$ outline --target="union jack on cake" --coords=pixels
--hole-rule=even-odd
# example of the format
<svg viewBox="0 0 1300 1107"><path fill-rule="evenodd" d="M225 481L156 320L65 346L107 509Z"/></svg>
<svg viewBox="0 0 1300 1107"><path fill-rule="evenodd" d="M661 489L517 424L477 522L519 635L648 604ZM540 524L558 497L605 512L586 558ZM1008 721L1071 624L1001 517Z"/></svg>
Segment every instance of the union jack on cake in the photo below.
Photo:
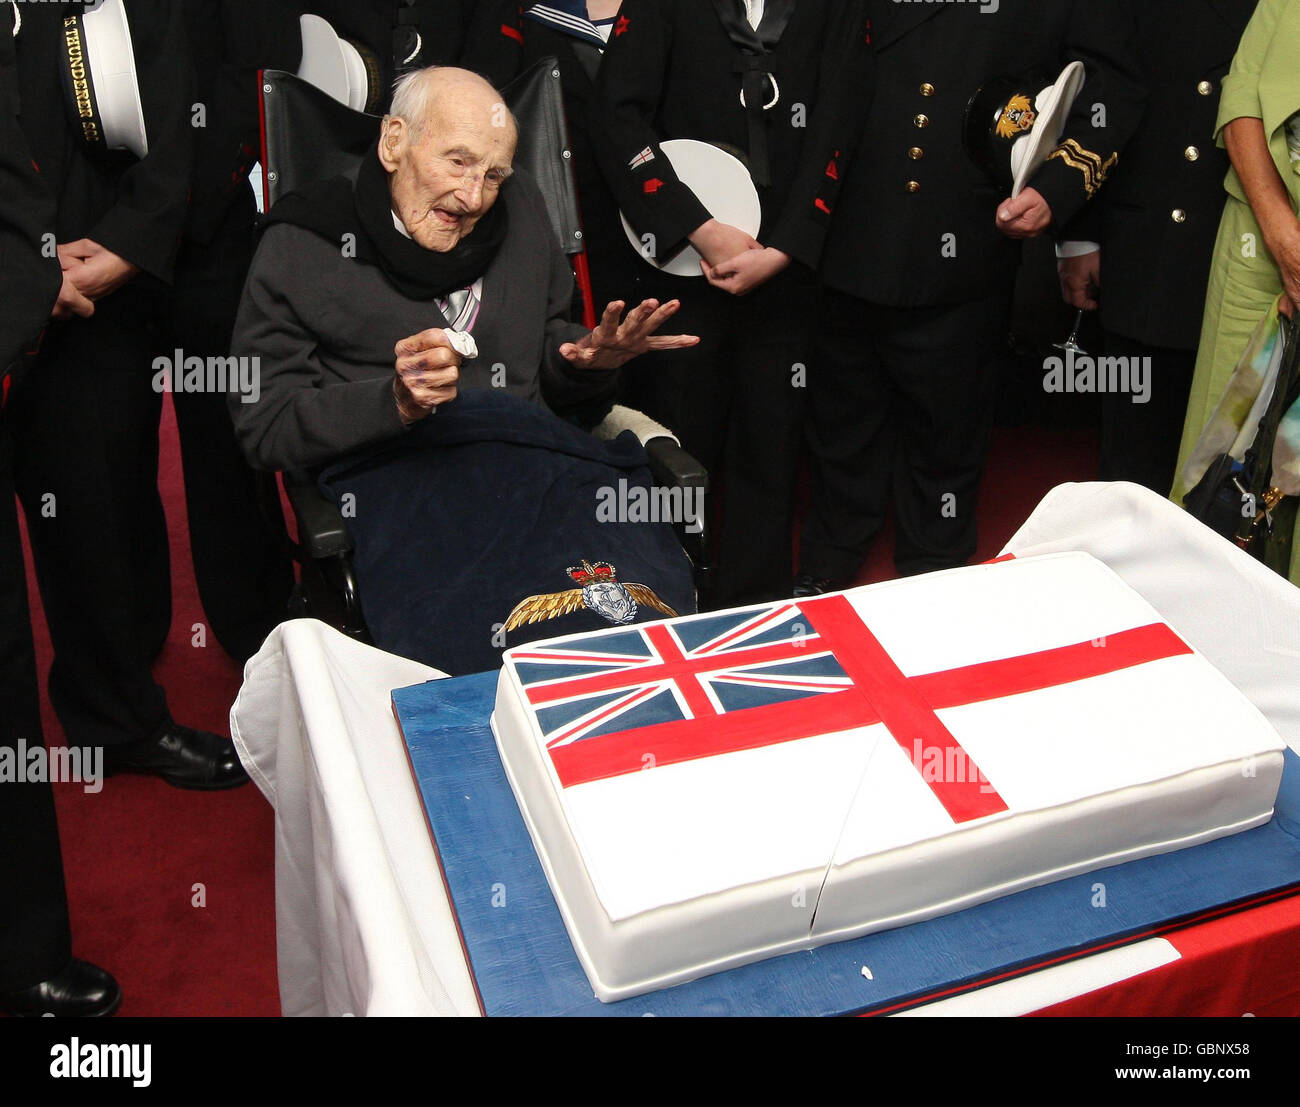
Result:
<svg viewBox="0 0 1300 1107"><path fill-rule="evenodd" d="M928 918L1042 883L1239 832L1269 820L1281 775L1283 742L1257 709L1109 569L1086 554L1058 554L960 569L823 596L555 639L507 650L491 725L510 781L579 959L599 999L612 1001L757 960Z"/></svg>

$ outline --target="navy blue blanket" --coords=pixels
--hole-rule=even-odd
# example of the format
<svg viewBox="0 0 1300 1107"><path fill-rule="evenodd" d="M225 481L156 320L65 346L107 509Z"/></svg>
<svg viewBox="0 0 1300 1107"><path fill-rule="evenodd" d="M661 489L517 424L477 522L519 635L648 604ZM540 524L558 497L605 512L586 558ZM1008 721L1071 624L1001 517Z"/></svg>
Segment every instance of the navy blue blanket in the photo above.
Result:
<svg viewBox="0 0 1300 1107"><path fill-rule="evenodd" d="M609 519L609 504L628 504L630 489L651 487L644 451L631 433L604 443L539 406L491 389L465 392L392 443L331 466L320 475L321 488L340 505L356 548L355 563L364 615L377 647L458 675L498 668L502 649L528 641L609 627L623 617L638 622L666 617L639 588L641 584L680 615L695 611L690 565L670 524ZM503 627L518 603L539 596L527 614L547 617L507 632ZM584 560L597 574L585 577Z"/></svg>

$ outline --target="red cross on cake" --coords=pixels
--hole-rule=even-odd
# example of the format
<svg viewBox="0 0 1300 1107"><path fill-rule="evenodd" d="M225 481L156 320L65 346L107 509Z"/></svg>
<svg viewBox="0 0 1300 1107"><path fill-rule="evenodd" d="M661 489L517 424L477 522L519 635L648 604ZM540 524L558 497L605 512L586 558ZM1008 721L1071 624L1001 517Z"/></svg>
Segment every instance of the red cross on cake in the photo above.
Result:
<svg viewBox="0 0 1300 1107"><path fill-rule="evenodd" d="M926 918L1050 880L1233 833L1269 820L1280 779L1283 743L1259 712L1122 581L1087 554L1060 554L944 572L832 595L553 640L507 651L493 721L499 752L579 957L599 998L618 999L757 959Z"/></svg>

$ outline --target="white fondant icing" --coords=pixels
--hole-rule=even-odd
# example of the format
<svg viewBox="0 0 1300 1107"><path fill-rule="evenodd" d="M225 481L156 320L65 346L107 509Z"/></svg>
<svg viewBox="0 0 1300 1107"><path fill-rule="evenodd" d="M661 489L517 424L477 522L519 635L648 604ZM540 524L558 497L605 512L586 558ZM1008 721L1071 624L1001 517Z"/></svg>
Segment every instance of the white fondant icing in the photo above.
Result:
<svg viewBox="0 0 1300 1107"><path fill-rule="evenodd" d="M1052 880L1231 834L1268 821L1281 777L1283 744L1261 714L1199 654L1185 653L1097 676L934 712L971 760L963 768L1004 801L1007 809L956 824L927 782L925 748L877 723L695 760L670 763L563 787L519 675L517 655L546 647L538 642L506 653L492 723L506 771L577 953L599 999L618 999L779 954L931 917ZM1083 642L1101 651L1122 631L1162 621L1151 607L1087 554L1058 555L956 570L850 591L845 597L905 676L911 677ZM618 630L555 641L599 644Z"/></svg>

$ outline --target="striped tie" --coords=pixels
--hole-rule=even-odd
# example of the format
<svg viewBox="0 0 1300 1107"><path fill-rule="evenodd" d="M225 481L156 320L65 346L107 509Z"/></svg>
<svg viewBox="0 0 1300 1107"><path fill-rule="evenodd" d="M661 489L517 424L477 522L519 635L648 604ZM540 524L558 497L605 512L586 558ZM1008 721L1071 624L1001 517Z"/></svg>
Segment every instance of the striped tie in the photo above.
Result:
<svg viewBox="0 0 1300 1107"><path fill-rule="evenodd" d="M468 332L472 331L478 316L481 300L483 279L481 277L469 287L452 292L446 297L436 298L437 306L447 320L451 329Z"/></svg>

